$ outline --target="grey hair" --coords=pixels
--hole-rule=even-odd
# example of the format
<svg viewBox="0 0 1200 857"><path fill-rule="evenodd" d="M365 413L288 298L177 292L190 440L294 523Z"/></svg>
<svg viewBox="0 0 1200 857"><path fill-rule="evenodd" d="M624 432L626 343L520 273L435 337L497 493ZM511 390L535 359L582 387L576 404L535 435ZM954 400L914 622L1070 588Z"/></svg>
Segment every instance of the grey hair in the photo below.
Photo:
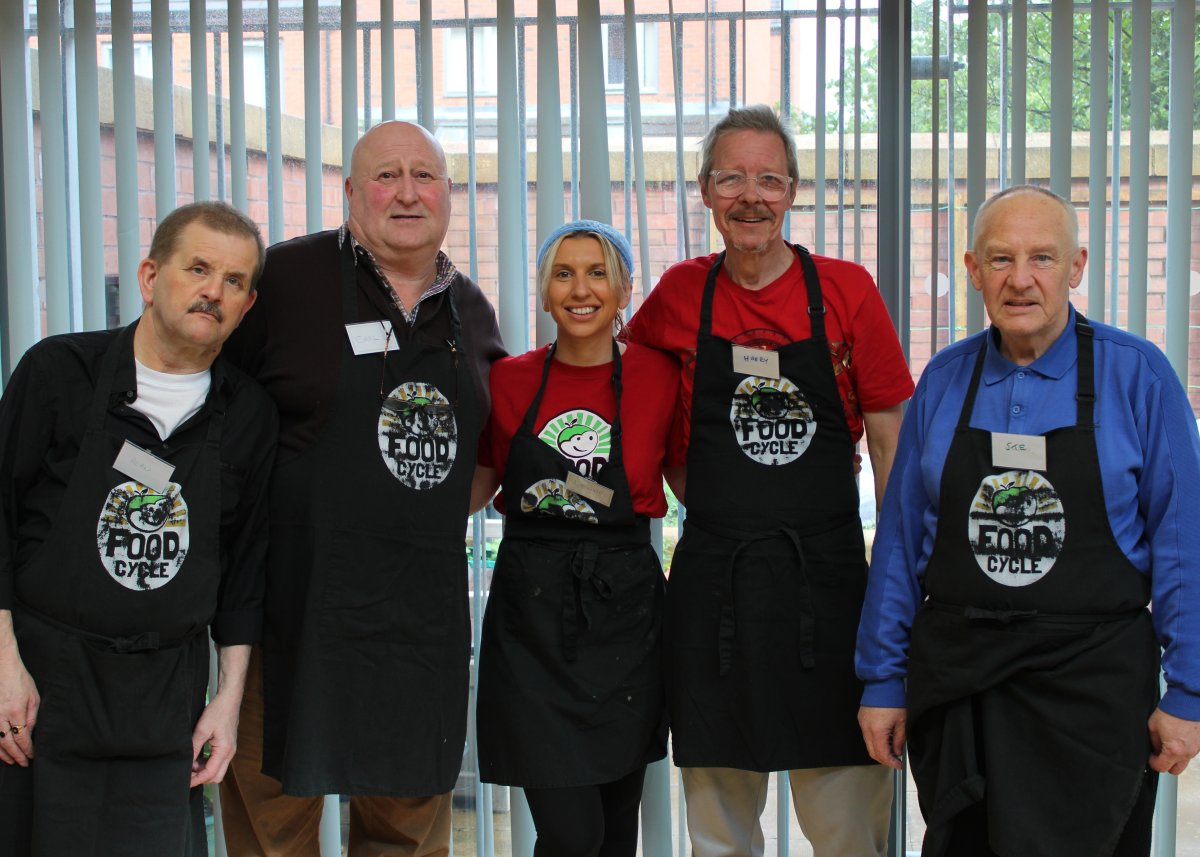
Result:
<svg viewBox="0 0 1200 857"><path fill-rule="evenodd" d="M798 161L795 142L788 124L769 106L761 104L732 109L709 129L701 143L701 165L698 178L702 183L706 181L713 168L713 155L717 141L723 134L738 131L752 131L777 135L784 145L789 175L793 180L799 181Z"/></svg>
<svg viewBox="0 0 1200 857"><path fill-rule="evenodd" d="M1056 201L1063 212L1068 226L1068 233L1071 244L1070 250L1073 252L1078 249L1078 216L1070 202L1051 190L1041 186L1029 184L1012 185L1000 191L983 202L977 210L973 225L971 251L977 255L981 252L979 244L983 233L981 226L985 222L987 213L995 203L1009 197L1024 193L1040 195Z"/></svg>

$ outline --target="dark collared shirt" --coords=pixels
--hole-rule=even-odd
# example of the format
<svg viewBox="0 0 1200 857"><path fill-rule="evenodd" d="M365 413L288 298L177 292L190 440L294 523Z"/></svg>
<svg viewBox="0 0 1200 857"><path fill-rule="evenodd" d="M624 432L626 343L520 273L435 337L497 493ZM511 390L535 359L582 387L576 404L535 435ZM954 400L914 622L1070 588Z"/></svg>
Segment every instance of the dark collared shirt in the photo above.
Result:
<svg viewBox="0 0 1200 857"><path fill-rule="evenodd" d="M419 309L425 300L446 290L454 280L457 270L446 254L439 250L435 260L436 271L434 281L418 299L410 312L405 309L402 302L379 265L373 253L356 239L349 229L347 224L342 224L338 234L338 247L342 246L348 235L354 248L356 265L361 258L366 261L378 284L390 301L392 305L410 325L415 325Z"/></svg>
<svg viewBox="0 0 1200 857"><path fill-rule="evenodd" d="M103 358L120 331L100 331L51 337L32 347L17 365L0 402L0 609L12 609L14 577L50 534L66 492L87 427L88 414ZM267 529L266 489L276 445L278 421L274 405L258 385L219 358L212 366L210 395L204 406L163 441L149 420L128 405L136 399L136 372L131 345L118 365L107 413L106 429L161 457L171 446L205 440L215 390L226 394L226 412L221 439L221 500L220 521L222 572L211 630L214 640L222 646L257 642L261 632Z"/></svg>

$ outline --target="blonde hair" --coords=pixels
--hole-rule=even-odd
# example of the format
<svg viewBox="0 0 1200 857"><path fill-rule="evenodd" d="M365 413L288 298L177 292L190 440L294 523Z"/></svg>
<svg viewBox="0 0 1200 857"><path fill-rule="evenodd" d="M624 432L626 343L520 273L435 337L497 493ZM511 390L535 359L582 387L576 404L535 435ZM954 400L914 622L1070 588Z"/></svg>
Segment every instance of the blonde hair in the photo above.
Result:
<svg viewBox="0 0 1200 857"><path fill-rule="evenodd" d="M538 302L544 306L547 297L549 284L555 261L561 243L568 238L592 237L600 243L606 271L610 284L620 284L622 298L632 297L632 279L628 269L620 253L607 238L596 232L588 230L581 230L559 236L545 250L542 263L536 273ZM618 325L620 325L620 313L618 313Z"/></svg>

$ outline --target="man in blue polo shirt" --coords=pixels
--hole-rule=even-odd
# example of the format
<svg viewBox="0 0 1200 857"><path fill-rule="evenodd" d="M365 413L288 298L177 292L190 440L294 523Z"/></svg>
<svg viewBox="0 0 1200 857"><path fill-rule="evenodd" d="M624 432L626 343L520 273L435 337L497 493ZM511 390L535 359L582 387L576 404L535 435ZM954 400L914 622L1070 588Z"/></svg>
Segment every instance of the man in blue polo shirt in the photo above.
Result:
<svg viewBox="0 0 1200 857"><path fill-rule="evenodd" d="M1200 537L1194 514L1200 488L1200 441L1187 395L1163 354L1152 343L1078 315L1067 298L1082 278L1088 253L1078 246L1076 214L1067 202L1044 189L1021 185L996 194L979 209L966 266L993 323L989 329L939 352L925 371L904 422L875 544L855 663L865 686L859 720L872 758L898 768L906 739L927 830L924 855L1148 855L1157 774L1181 772L1200 747L1200 626L1193 617ZM1160 645L1169 689L1159 700Z"/></svg>

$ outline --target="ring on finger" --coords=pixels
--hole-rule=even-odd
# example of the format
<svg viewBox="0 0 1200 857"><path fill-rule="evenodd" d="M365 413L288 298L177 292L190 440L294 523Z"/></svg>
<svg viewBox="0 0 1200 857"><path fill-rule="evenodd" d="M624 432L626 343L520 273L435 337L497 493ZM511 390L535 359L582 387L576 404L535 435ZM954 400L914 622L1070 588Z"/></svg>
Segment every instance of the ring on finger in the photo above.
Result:
<svg viewBox="0 0 1200 857"><path fill-rule="evenodd" d="M25 728L25 724L19 725L14 725L10 724L11 733L14 737L20 734L23 729Z"/></svg>

